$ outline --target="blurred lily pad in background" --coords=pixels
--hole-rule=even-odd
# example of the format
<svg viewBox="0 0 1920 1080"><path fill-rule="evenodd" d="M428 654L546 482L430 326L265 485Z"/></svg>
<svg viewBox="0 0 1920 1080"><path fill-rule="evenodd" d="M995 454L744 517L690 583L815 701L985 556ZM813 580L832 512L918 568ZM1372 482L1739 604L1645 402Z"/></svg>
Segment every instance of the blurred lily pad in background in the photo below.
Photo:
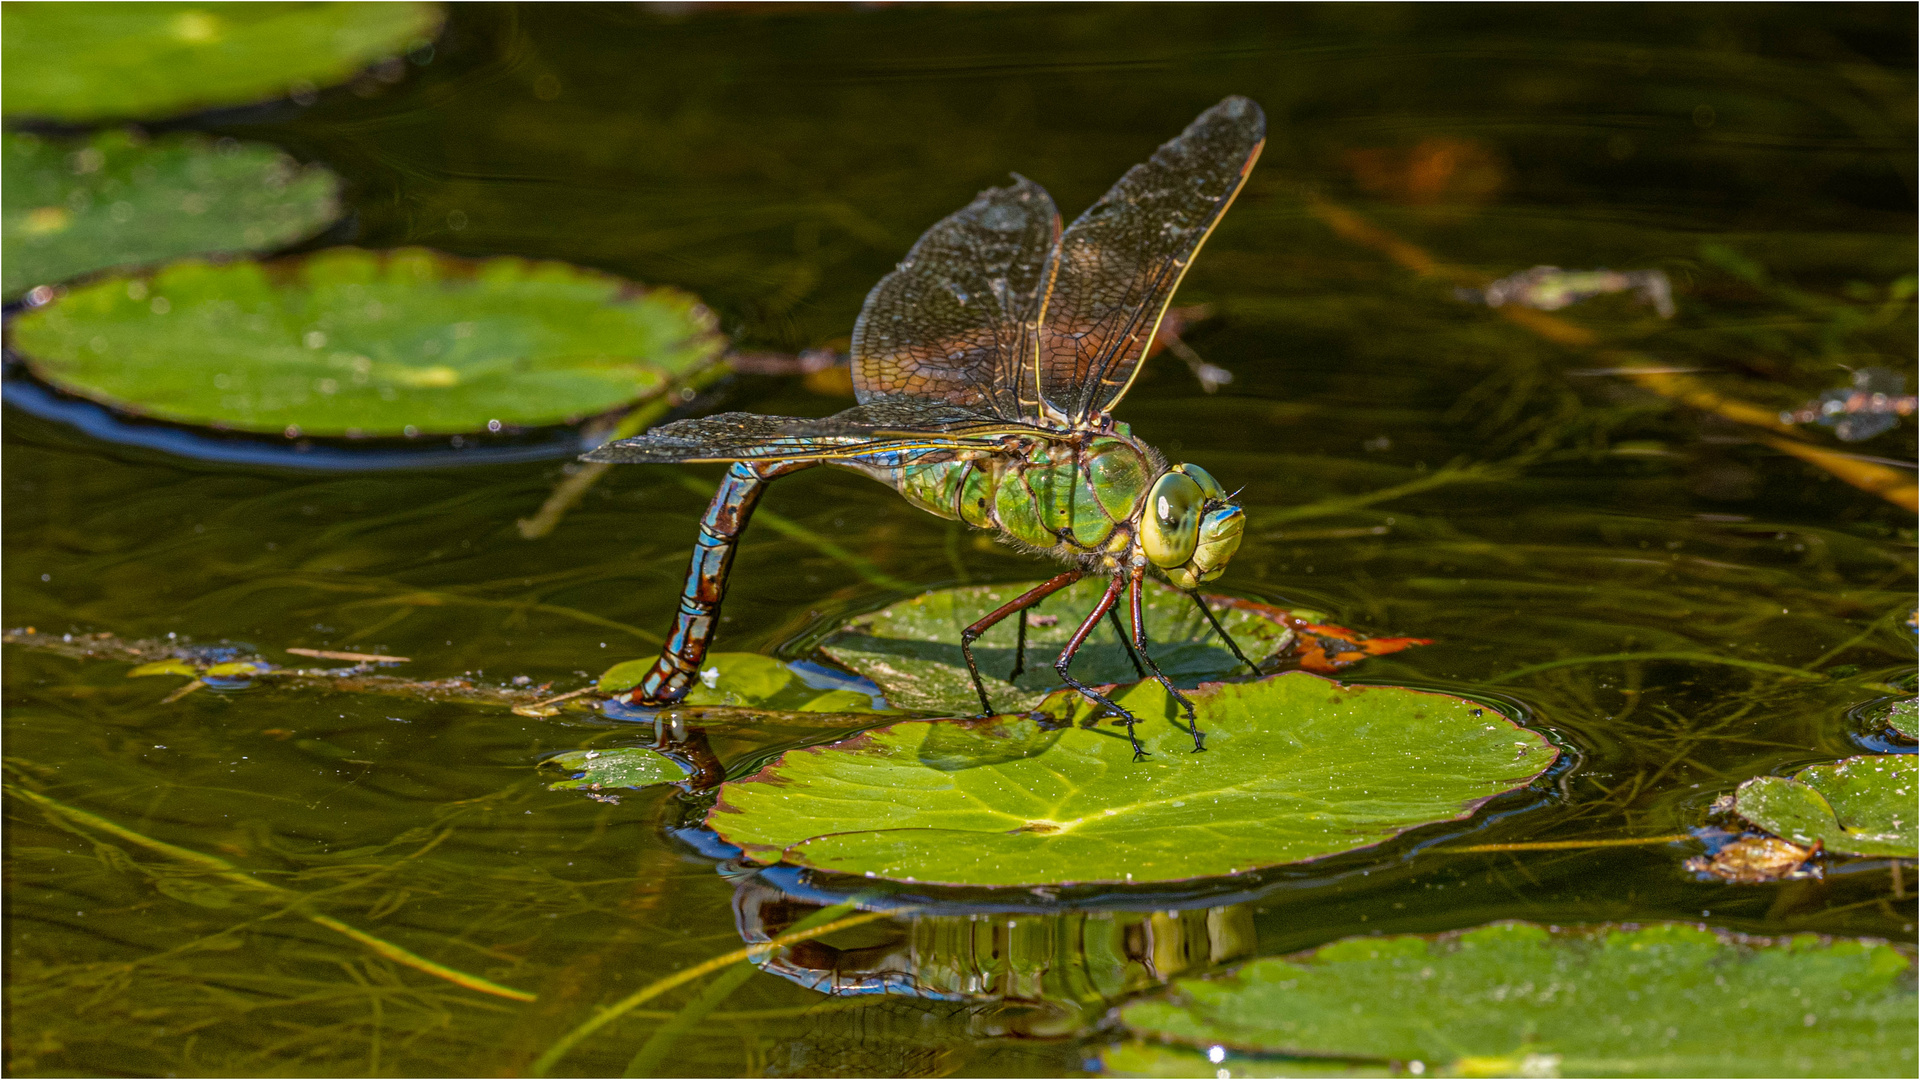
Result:
<svg viewBox="0 0 1920 1080"><path fill-rule="evenodd" d="M204 108L245 104L342 82L373 63L425 45L439 32L443 14L437 3L10 3L0 10L0 38L4 38L4 115L66 121L167 117Z"/></svg>
<svg viewBox="0 0 1920 1080"><path fill-rule="evenodd" d="M1828 851L1848 854L1910 858L1920 855L1920 830L1916 826L1916 803L1920 798L1920 759L1910 754L1857 756L1833 764L1809 766L1791 777L1762 776L1743 783L1735 794L1735 810L1740 816L1784 838L1809 846L1817 841Z"/></svg>
<svg viewBox="0 0 1920 1080"><path fill-rule="evenodd" d="M880 685L893 705L916 710L974 713L980 707L958 643L964 628L1038 583L959 587L926 594L857 620L823 644L825 653ZM1086 613L1094 608L1107 581L1090 578L1052 595L1030 612L1025 673L1011 684L1006 679L1014 664L1018 616L1003 620L974 644L973 650L994 707L1007 712L1033 708L1062 684L1052 665ZM1158 584L1148 587L1143 602L1151 654L1170 678L1182 683L1239 673L1248 674L1185 594ZM1214 598L1214 612L1248 657L1256 662L1285 650L1293 640L1292 629L1259 611L1229 606ZM1087 639L1072 668L1076 678L1089 683L1132 682L1140 678L1110 623L1104 623Z"/></svg>
<svg viewBox="0 0 1920 1080"><path fill-rule="evenodd" d="M31 133L9 133L0 144L0 184L5 258L0 270L0 292L11 299L32 286L55 283L107 268L141 266L183 256L268 251L310 237L339 216L339 179L320 166L302 166L276 148L192 135L147 140L117 129L82 139L45 138Z"/></svg>
<svg viewBox="0 0 1920 1080"><path fill-rule="evenodd" d="M1136 763L1124 735L1105 724L1095 729L1022 717L898 723L832 745L790 751L759 773L724 785L707 824L754 859L904 881L986 886L1161 882L1220 876L1356 850L1420 825L1464 818L1488 798L1526 785L1553 764L1558 754L1543 737L1465 699L1393 687L1349 687L1296 671L1247 683L1227 683L1191 692L1209 750L1194 754L1189 732L1173 723L1174 705L1158 683L1137 684L1116 698L1142 720L1138 731L1152 756ZM1047 704L1070 714L1079 698L1064 691Z"/></svg>
<svg viewBox="0 0 1920 1080"><path fill-rule="evenodd" d="M65 390L134 414L237 431L354 437L446 434L573 422L654 398L716 362L724 344L711 313L691 295L667 289L647 289L611 276L559 263L501 257L473 262L413 248L384 252L339 248L277 263L181 261L145 275L97 279L19 317L10 328L10 342L40 377Z"/></svg>
<svg viewBox="0 0 1920 1080"><path fill-rule="evenodd" d="M1349 938L1296 957L1259 959L1222 978L1182 980L1163 996L1126 1005L1117 1014L1128 1031L1142 1039L1191 1048L1192 1074L1136 1044L1108 1057L1109 1071L1130 1072L1129 1064L1157 1075L1293 1075L1277 1061L1254 1059L1252 1070L1208 1051L1321 1058L1299 1064L1323 1075L1330 1057L1348 1059L1358 1075L1375 1074L1390 1061L1433 1076L1910 1076L1916 1067L1915 997L1907 958L1887 944L1826 940L1807 935L1772 944L1744 944L1699 928L1671 924L1564 932L1513 922L1430 939L1414 936Z"/></svg>

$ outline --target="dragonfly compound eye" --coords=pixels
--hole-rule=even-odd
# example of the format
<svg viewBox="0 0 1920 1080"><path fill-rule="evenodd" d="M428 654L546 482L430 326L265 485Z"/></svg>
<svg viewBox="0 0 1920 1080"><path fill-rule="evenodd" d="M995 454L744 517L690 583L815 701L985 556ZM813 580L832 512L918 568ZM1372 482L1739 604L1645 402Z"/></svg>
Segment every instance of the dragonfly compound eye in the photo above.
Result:
<svg viewBox="0 0 1920 1080"><path fill-rule="evenodd" d="M1181 472L1169 471L1161 476L1150 490L1148 507L1142 523L1142 546L1149 560L1162 568L1178 567L1192 557L1199 539L1200 516L1205 498L1202 488L1195 480Z"/></svg>
<svg viewBox="0 0 1920 1080"><path fill-rule="evenodd" d="M1225 490L1213 476L1201 467L1190 464L1183 464L1175 467L1175 471L1183 473L1194 480L1200 486L1205 502L1225 502L1227 498Z"/></svg>
<svg viewBox="0 0 1920 1080"><path fill-rule="evenodd" d="M1198 524L1196 545L1190 558L1181 565L1163 568L1169 581L1178 588L1191 590L1222 575L1227 563L1238 548L1243 535L1245 516L1241 508L1229 504L1206 513Z"/></svg>

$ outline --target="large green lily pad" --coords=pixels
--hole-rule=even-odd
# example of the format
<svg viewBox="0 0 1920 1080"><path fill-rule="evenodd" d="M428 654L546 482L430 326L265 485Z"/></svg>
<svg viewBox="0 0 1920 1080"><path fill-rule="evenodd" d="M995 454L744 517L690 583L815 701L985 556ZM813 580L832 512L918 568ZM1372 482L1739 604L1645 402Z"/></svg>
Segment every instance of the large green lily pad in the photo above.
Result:
<svg viewBox="0 0 1920 1080"><path fill-rule="evenodd" d="M1792 778L1760 777L1744 782L1735 794L1735 810L1740 816L1781 837L1803 845L1822 844L1827 851L1851 854L1913 858L1920 855L1920 830L1916 830L1916 793L1920 791L1920 759L1906 754L1861 756L1803 769Z"/></svg>
<svg viewBox="0 0 1920 1080"><path fill-rule="evenodd" d="M8 134L0 144L0 183L5 261L0 266L0 291L10 298L33 286L55 283L106 268L141 266L187 255L267 251L312 236L338 216L338 179L320 166L303 167L275 148L258 144L219 143L194 134L145 141L121 131L107 131L82 140L45 139L30 133Z"/></svg>
<svg viewBox="0 0 1920 1080"><path fill-rule="evenodd" d="M382 252L338 248L279 263L181 261L144 276L102 278L21 316L10 325L11 344L40 376L64 389L133 413L233 430L317 435L378 436L448 433L571 422L663 394L675 382L715 363L723 345L712 315L694 297L669 289L646 290L611 276L558 263L504 257L469 262L417 248Z"/></svg>
<svg viewBox="0 0 1920 1080"><path fill-rule="evenodd" d="M1347 939L1297 957L1256 960L1227 977L1179 981L1166 995L1122 1007L1117 1016L1138 1037L1203 1050L1346 1059L1368 1072L1391 1060L1428 1074L1486 1076L1906 1076L1916 1071L1915 999L1906 958L1889 945L1802 937L1755 947L1690 926L1606 927L1575 934L1510 922L1431 940L1413 936Z"/></svg>
<svg viewBox="0 0 1920 1080"><path fill-rule="evenodd" d="M883 687L889 702L903 709L974 714L980 707L960 649L960 634L966 627L1038 583L953 588L926 594L859 619L823 643L824 652ZM1108 582L1090 578L1060 591L1030 611L1025 672L1015 682L1006 681L1015 660L1018 616L1007 618L974 643L973 650L994 708L1004 711L1032 709L1062 684L1052 665L1080 622L1095 605ZM1188 596L1157 583L1147 590L1143 603L1151 654L1169 677L1182 684L1245 670L1207 623ZM1294 638L1290 628L1254 607L1227 607L1216 597L1215 613L1249 658L1258 662L1286 649ZM1075 677L1089 684L1132 682L1139 678L1112 623L1103 621L1082 647L1071 669Z"/></svg>
<svg viewBox="0 0 1920 1080"><path fill-rule="evenodd" d="M442 16L439 5L424 3L155 3L9 3L0 10L0 37L4 51L4 113L80 122L111 118L160 118L207 107L244 104L345 80L380 59L423 45L437 35Z"/></svg>
<svg viewBox="0 0 1920 1080"><path fill-rule="evenodd" d="M977 721L912 721L884 727L832 745L790 751L750 778L725 783L706 823L755 859L904 881L983 886L1160 882L1222 875L1352 851L1427 823L1464 818L1489 797L1528 784L1558 756L1544 738L1473 702L1440 694L1388 687L1349 687L1296 671L1247 683L1211 684L1191 693L1209 750L1196 754L1165 690L1150 681L1121 691L1117 701L1141 718L1140 737L1152 756L1136 763L1123 732L1006 716ZM1048 703L1066 714L1077 700L1064 694Z"/></svg>

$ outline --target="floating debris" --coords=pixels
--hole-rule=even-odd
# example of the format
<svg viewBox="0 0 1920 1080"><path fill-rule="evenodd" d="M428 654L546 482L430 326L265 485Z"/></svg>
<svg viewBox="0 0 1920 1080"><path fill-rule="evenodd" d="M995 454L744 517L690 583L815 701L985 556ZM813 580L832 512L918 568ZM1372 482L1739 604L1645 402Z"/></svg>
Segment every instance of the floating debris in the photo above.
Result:
<svg viewBox="0 0 1920 1080"><path fill-rule="evenodd" d="M1780 421L1790 424L1816 424L1833 428L1839 440L1852 442L1865 440L1898 427L1899 417L1914 415L1917 397L1905 393L1906 378L1888 369L1870 366L1853 372L1848 386L1826 391L1798 411L1781 412Z"/></svg>
<svg viewBox="0 0 1920 1080"><path fill-rule="evenodd" d="M1818 842L1812 847L1804 847L1776 837L1747 837L1726 845L1711 857L1696 857L1686 860L1684 867L1691 872L1708 875L1732 883L1765 883L1792 876L1799 872L1820 848Z"/></svg>
<svg viewBox="0 0 1920 1080"><path fill-rule="evenodd" d="M1542 265L1510 275L1482 289L1459 288L1454 291L1458 299L1497 308L1511 304L1546 311L1555 311L1596 296L1631 291L1640 302L1651 305L1662 318L1671 318L1675 313L1670 281L1663 271L1564 270L1558 267Z"/></svg>

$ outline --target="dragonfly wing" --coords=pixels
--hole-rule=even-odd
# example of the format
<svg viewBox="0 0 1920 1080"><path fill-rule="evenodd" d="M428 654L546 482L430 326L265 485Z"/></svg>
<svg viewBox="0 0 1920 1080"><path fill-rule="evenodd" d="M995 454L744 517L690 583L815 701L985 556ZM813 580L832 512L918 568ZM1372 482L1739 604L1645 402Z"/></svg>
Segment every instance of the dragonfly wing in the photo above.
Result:
<svg viewBox="0 0 1920 1080"><path fill-rule="evenodd" d="M1055 280L1043 306L1039 354L1040 386L1048 403L1071 424L1112 409L1130 385L1177 286L1203 242L1238 193L1265 143L1265 117L1257 103L1234 95L1205 111L1178 137L1162 145L1147 162L1132 168L1102 199L1074 222L1061 237Z"/></svg>
<svg viewBox="0 0 1920 1080"><path fill-rule="evenodd" d="M893 398L866 403L826 418L794 418L735 412L672 422L633 438L608 443L583 456L583 460L612 463L677 463L755 461L840 461L891 454L921 455L945 451L999 452L1005 448L1001 439L1010 435L1037 438L1061 437L1064 433L1012 422L962 406L928 400Z"/></svg>
<svg viewBox="0 0 1920 1080"><path fill-rule="evenodd" d="M1039 185L1016 175L1014 185L983 191L972 203L929 228L894 271L881 280L868 296L852 336L852 371L857 397L863 403L883 398L921 398L978 409L1008 420L1040 418L1034 360L1039 301L1060 230L1059 217L1050 196Z"/></svg>

